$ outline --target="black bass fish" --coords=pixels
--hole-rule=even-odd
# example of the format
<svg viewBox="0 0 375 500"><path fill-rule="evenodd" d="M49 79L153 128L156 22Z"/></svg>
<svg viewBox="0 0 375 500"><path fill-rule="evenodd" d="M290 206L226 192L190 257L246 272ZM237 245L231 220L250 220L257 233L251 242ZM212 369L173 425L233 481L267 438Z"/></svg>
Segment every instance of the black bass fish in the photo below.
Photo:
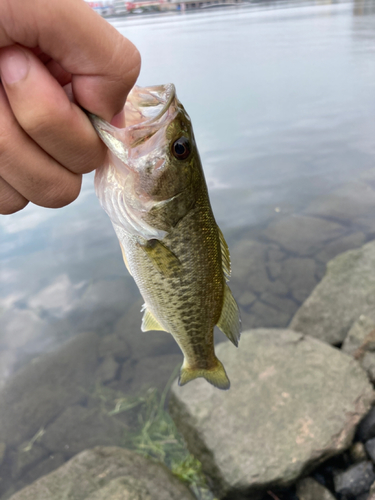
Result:
<svg viewBox="0 0 375 500"><path fill-rule="evenodd" d="M216 324L237 347L240 334L240 319L238 307L227 284L230 273L230 259L227 244L213 216L205 180L189 117L177 97L173 84L145 88L133 87L125 106L126 128L117 129L93 114L89 116L97 132L109 149L105 164L96 171L95 190L102 206L110 217L120 243L126 267L135 280L144 299L142 331L164 330L172 334L184 354L184 359L178 383L182 385L200 376L220 389L229 389L230 383L224 368L215 355L213 331Z"/></svg>

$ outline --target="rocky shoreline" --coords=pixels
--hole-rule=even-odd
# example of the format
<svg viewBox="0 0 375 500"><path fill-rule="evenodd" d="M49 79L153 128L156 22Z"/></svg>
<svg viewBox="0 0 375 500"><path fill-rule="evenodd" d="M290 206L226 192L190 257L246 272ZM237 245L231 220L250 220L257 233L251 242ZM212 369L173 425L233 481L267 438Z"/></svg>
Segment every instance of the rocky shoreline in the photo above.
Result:
<svg viewBox="0 0 375 500"><path fill-rule="evenodd" d="M218 391L199 378L182 388L173 383L169 405L169 410L191 453L201 464L212 494L189 488L188 474L173 475L163 464L152 461L128 449L134 426L140 416L140 408L148 408L147 398L126 397L123 389L127 383L134 395L142 388L142 374L160 373L154 381L161 391L169 375L181 359L167 334L158 332L145 347L135 332L139 318L133 313L133 327L128 316L120 320L114 332L101 337L95 333L81 333L53 352L36 359L16 372L0 389L0 500L61 500L68 498L75 500L163 500L203 498L229 500L375 500L375 389L375 241L340 255L329 262L325 276L297 311L288 328L260 328L244 331L238 351L227 341L217 346L217 354L225 365L232 383L231 391ZM162 448L149 456L165 463L176 473L176 464L164 460ZM163 440L176 441L175 434ZM162 427L171 426L170 422L162 421Z"/></svg>

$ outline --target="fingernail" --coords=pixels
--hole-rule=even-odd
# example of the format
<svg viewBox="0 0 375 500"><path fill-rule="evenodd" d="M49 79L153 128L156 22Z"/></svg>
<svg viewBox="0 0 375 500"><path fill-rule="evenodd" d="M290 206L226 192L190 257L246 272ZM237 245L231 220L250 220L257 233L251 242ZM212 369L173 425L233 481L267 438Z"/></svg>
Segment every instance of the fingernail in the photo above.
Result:
<svg viewBox="0 0 375 500"><path fill-rule="evenodd" d="M111 125L118 128L124 128L125 126L125 114L123 109L122 111L114 116L111 121Z"/></svg>
<svg viewBox="0 0 375 500"><path fill-rule="evenodd" d="M1 79L7 84L13 84L25 78L29 70L30 64L28 59L23 51L15 47L11 47L3 50L0 56L0 71Z"/></svg>

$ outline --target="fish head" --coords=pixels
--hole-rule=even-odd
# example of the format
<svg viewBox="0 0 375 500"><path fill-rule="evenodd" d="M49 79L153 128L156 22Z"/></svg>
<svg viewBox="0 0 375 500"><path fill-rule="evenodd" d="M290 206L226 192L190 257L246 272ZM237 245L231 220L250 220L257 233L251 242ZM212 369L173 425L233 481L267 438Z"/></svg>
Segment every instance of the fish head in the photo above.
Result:
<svg viewBox="0 0 375 500"><path fill-rule="evenodd" d="M149 239L157 238L162 239L194 205L199 185L204 179L190 119L183 106L177 98L174 84L168 84L146 88L134 87L128 97L125 108L126 127L122 129L116 128L95 115L89 115L96 130L109 149L105 163L96 173L95 184L96 192L101 203L113 222L129 233Z"/></svg>

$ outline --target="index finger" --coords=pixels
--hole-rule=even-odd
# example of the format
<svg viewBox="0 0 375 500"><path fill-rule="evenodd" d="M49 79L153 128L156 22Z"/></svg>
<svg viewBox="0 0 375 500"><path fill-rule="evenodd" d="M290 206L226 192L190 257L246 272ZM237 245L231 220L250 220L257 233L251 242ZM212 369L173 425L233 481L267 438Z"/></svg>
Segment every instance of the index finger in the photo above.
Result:
<svg viewBox="0 0 375 500"><path fill-rule="evenodd" d="M140 71L140 55L133 44L97 14L83 0L36 0L28 3L23 0L0 0L0 48L17 43L32 48L38 47L52 58L66 71L72 74L72 86L75 99L83 107L89 111L100 116L108 121L123 108L128 93L135 83Z"/></svg>

